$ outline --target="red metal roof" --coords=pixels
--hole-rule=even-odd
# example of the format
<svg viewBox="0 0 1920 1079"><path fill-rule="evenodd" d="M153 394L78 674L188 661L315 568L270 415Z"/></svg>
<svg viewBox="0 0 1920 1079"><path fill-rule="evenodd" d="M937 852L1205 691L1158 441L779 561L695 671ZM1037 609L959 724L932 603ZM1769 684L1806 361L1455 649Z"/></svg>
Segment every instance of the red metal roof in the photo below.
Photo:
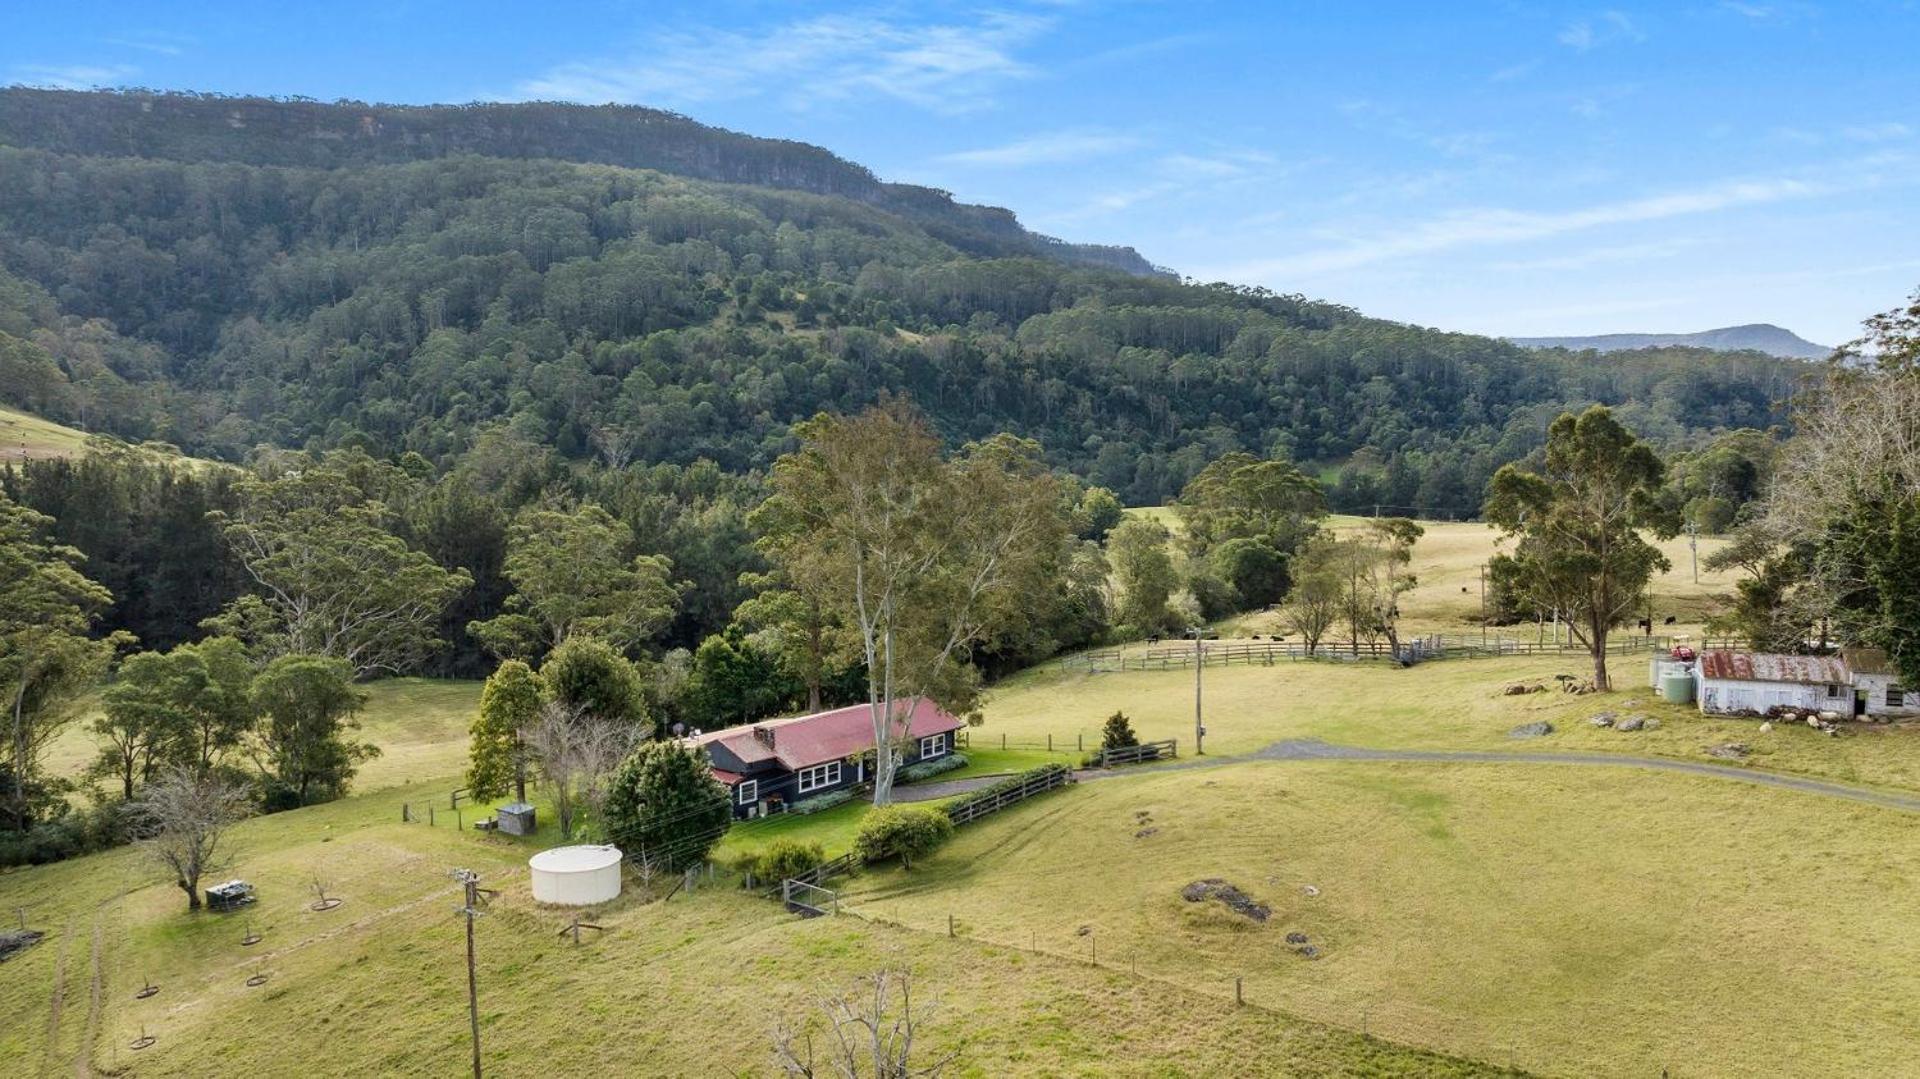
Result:
<svg viewBox="0 0 1920 1079"><path fill-rule="evenodd" d="M696 745L722 744L749 765L772 759L791 770L871 752L875 744L870 706L862 704L810 715L774 720L702 734L692 739ZM915 699L911 712L907 713L902 738L922 738L962 728L964 723L925 698ZM905 702L896 702L896 712L905 707Z"/></svg>
<svg viewBox="0 0 1920 1079"><path fill-rule="evenodd" d="M1705 678L1809 684L1847 684L1850 679L1844 662L1838 657L1736 652L1723 650L1706 652L1700 656L1701 671Z"/></svg>
<svg viewBox="0 0 1920 1079"><path fill-rule="evenodd" d="M725 785L732 786L744 778L741 774L717 768L712 768L711 772L714 777Z"/></svg>

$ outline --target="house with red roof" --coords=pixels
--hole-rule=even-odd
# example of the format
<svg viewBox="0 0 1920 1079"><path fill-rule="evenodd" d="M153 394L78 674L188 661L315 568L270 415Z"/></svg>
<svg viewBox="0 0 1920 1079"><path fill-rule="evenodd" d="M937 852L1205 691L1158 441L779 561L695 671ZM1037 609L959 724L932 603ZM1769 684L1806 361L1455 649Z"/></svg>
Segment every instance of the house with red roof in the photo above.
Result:
<svg viewBox="0 0 1920 1079"><path fill-rule="evenodd" d="M709 751L714 777L729 789L735 818L748 818L786 810L802 800L869 783L876 754L871 706L862 704L809 715L773 720L695 735L691 741ZM896 722L895 753L903 767L954 753L956 732L966 724L928 700L917 698ZM906 706L903 702L895 702L896 714Z"/></svg>

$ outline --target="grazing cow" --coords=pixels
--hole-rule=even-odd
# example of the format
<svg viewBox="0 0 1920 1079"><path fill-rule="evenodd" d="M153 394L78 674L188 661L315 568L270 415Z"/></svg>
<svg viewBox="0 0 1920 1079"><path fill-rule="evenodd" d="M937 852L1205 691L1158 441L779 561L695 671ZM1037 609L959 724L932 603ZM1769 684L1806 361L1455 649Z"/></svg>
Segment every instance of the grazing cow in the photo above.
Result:
<svg viewBox="0 0 1920 1079"><path fill-rule="evenodd" d="M1677 622L1677 616L1670 615L1665 618L1664 623L1666 625L1675 625Z"/></svg>

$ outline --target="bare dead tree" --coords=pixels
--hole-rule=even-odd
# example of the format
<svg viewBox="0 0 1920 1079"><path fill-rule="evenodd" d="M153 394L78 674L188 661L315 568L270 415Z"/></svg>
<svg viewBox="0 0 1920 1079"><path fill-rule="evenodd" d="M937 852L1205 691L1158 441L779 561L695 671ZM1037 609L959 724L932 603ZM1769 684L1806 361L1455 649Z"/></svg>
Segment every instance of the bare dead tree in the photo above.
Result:
<svg viewBox="0 0 1920 1079"><path fill-rule="evenodd" d="M143 842L151 857L169 870L187 897L190 912L202 908L199 884L203 876L219 872L231 861L233 851L223 843L228 829L249 814L247 787L212 773L186 767L169 767L150 780L136 806L137 818L146 837Z"/></svg>
<svg viewBox="0 0 1920 1079"><path fill-rule="evenodd" d="M938 1001L915 1002L911 973L882 969L862 979L851 992L821 1000L820 1004L829 1025L830 1039L823 1039L823 1060L816 1061L811 1021L797 1029L783 1022L774 1031L775 1060L786 1076L807 1079L828 1076L850 1079L903 1079L939 1076L959 1056L957 1048L924 1065L914 1063L915 1042L922 1028L938 1013Z"/></svg>
<svg viewBox="0 0 1920 1079"><path fill-rule="evenodd" d="M637 742L650 732L629 723L598 716L556 700L544 703L525 739L543 782L552 790L563 838L571 838L578 811L583 807L590 813L599 814L604 800L606 779Z"/></svg>
<svg viewBox="0 0 1920 1079"><path fill-rule="evenodd" d="M596 424L589 430L589 439L611 471L621 471L632 461L638 439L627 428L617 425Z"/></svg>

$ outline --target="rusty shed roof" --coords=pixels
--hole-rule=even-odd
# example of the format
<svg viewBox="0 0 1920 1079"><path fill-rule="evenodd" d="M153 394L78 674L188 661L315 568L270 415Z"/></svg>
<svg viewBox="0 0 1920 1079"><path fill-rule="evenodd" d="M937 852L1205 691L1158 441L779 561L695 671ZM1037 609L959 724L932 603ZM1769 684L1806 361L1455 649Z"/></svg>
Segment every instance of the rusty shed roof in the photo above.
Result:
<svg viewBox="0 0 1920 1079"><path fill-rule="evenodd" d="M1739 652L1722 650L1705 652L1700 658L1702 675L1707 678L1809 684L1844 684L1850 680L1844 662L1838 657Z"/></svg>

